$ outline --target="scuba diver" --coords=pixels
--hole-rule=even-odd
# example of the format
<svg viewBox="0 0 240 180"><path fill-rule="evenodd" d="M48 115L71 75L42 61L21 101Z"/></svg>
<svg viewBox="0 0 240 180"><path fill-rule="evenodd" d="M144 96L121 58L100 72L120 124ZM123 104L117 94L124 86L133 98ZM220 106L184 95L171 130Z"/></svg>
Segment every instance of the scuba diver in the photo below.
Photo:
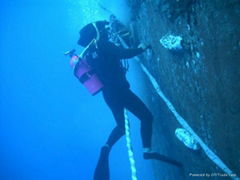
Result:
<svg viewBox="0 0 240 180"><path fill-rule="evenodd" d="M102 93L105 101L108 106L111 110L117 125L112 131L104 147L110 151L112 147L125 133L124 108L128 109L132 113L141 121L141 135L144 153L149 153L151 149L152 125L153 117L151 113L144 103L130 90L130 85L126 78L126 70L122 64L121 60L131 58L144 52L149 46L147 47L143 45L141 47L133 49L125 49L117 46L113 43L109 41L108 34L108 30L106 27L109 23L106 21L97 21L97 22L89 24L83 27L80 31L80 37L78 41L78 44L83 47L87 47L95 38L95 44L94 48L90 48L89 53L86 55L90 65L91 65L96 73L103 84ZM93 59L92 56L96 56Z"/></svg>
<svg viewBox="0 0 240 180"><path fill-rule="evenodd" d="M122 61L133 57L139 55L152 46L146 46L142 44L137 48L126 49L115 45L114 43L109 41L109 29L107 28L110 22L104 21L98 21L85 25L80 31L80 37L77 44L85 48L85 49L81 56L85 59L92 69L87 73L86 77L82 76L79 80L83 83L95 73L101 82L99 86L100 90L98 90L90 84L85 85L90 87L90 89L94 89L93 95L101 90L106 103L110 109L116 122L116 126L110 134L105 145L101 149L101 154L96 169L95 168L94 180L105 180L109 179L109 173L108 160L110 151L113 146L121 137L125 135L125 124L124 109L126 109L136 116L141 122L141 135L143 150L143 155L144 159L155 159L178 165L179 163L155 152L152 153L151 146L153 115L147 107L138 96L137 96L131 91L129 82L127 81L126 76L127 69L124 65ZM78 76L78 72L77 68L80 62L79 60L74 69L75 76Z"/></svg>

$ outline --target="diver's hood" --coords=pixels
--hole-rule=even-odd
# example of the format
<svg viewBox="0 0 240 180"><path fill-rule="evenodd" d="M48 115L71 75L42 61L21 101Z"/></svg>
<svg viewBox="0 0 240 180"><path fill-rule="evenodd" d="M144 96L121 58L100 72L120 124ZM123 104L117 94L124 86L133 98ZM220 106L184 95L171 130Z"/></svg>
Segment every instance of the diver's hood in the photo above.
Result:
<svg viewBox="0 0 240 180"><path fill-rule="evenodd" d="M79 45L85 47L94 39L99 40L101 35L104 30L105 32L105 26L109 24L109 22L105 21L99 21L85 25L80 31L79 33L80 35L80 39L79 37L78 43Z"/></svg>

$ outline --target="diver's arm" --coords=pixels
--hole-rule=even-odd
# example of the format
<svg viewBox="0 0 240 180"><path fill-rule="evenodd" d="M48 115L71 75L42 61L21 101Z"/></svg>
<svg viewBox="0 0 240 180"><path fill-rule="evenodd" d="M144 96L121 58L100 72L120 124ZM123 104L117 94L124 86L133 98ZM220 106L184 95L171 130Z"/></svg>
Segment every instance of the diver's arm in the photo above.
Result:
<svg viewBox="0 0 240 180"><path fill-rule="evenodd" d="M138 55L144 52L145 50L142 48L134 48L128 49L117 47L118 48L115 53L116 53L116 54L119 59L126 59L133 58L133 57Z"/></svg>
<svg viewBox="0 0 240 180"><path fill-rule="evenodd" d="M144 52L146 50L142 48L135 48L127 49L119 47L114 44L110 42L106 42L102 44L102 50L106 52L103 52L107 54L110 56L116 57L118 59L128 59L140 54ZM101 45L100 46L101 48Z"/></svg>

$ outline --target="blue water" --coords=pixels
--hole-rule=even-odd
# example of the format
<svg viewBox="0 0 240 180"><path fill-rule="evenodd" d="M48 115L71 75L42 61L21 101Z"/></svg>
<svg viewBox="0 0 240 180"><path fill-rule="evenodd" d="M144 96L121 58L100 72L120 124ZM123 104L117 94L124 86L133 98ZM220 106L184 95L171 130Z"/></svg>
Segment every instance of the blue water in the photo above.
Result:
<svg viewBox="0 0 240 180"><path fill-rule="evenodd" d="M52 1L40 0L33 1L29 0L1 1L0 14L0 75L1 79L0 98L0 180L7 180L88 180L92 179L94 170L98 159L100 148L105 142L110 132L115 125L111 112L105 104L101 95L93 97L84 89L74 77L67 58L63 56L64 52L72 48L81 49L76 45L79 30L83 25L92 21L107 18L109 14L105 12L92 0L81 1L65 0ZM111 179L130 179L130 171L124 137L114 148L110 158ZM107 6L127 22L127 11L124 5L119 6L122 1L111 1ZM141 143L139 137L139 128L137 124L134 131L137 140L136 147L139 148ZM140 159L138 166L142 166ZM108 1L102 1L103 5ZM143 175L141 179L145 179Z"/></svg>

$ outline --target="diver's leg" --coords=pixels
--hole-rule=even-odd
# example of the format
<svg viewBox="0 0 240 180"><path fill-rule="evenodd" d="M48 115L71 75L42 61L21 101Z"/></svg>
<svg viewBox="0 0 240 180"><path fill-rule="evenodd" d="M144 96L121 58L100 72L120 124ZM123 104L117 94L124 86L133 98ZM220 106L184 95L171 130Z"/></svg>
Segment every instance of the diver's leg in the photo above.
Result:
<svg viewBox="0 0 240 180"><path fill-rule="evenodd" d="M107 144L111 149L113 145L125 134L124 117L124 109L125 108L121 107L116 108L110 107L112 111L114 117L116 121L117 125L112 131L108 139L106 144Z"/></svg>
<svg viewBox="0 0 240 180"><path fill-rule="evenodd" d="M110 176L109 175L109 154L112 147L124 134L125 132L124 127L124 109L123 105L119 99L118 93L117 95L114 91L103 91L103 96L107 104L111 110L117 123L117 125L112 131L107 141L106 145L102 147L100 155L94 174L94 180L109 180Z"/></svg>
<svg viewBox="0 0 240 180"><path fill-rule="evenodd" d="M117 123L117 125L112 131L105 145L105 146L102 147L100 157L97 166L95 170L94 176L94 180L109 180L110 176L109 175L109 154L112 147L125 133L124 124L124 111L123 107L117 106L109 106L112 111L112 112Z"/></svg>
<svg viewBox="0 0 240 180"><path fill-rule="evenodd" d="M125 134L125 130L122 128L118 126L116 126L112 131L107 141L105 146L109 147L111 149L114 144Z"/></svg>
<svg viewBox="0 0 240 180"><path fill-rule="evenodd" d="M141 133L143 144L144 149L144 153L143 155L144 159L152 159L161 161L180 167L183 165L181 163L171 158L158 153L151 150L151 143L152 131L152 127L153 117L151 113L144 103L131 91L129 90L130 91L126 91L125 98L126 99L125 103L125 107L137 117L140 119L141 123Z"/></svg>
<svg viewBox="0 0 240 180"><path fill-rule="evenodd" d="M107 104L111 110L117 125L112 131L110 134L110 135L105 146L106 146L110 148L122 137L125 133L124 109L123 104L121 101L121 99L117 93L111 92L103 92L104 98Z"/></svg>
<svg viewBox="0 0 240 180"><path fill-rule="evenodd" d="M142 139L143 147L145 150L150 151L151 147L152 130L152 126L153 118L152 114L148 108L146 106L131 90L127 90L125 94L125 97L124 106L132 113L141 121L141 135Z"/></svg>

